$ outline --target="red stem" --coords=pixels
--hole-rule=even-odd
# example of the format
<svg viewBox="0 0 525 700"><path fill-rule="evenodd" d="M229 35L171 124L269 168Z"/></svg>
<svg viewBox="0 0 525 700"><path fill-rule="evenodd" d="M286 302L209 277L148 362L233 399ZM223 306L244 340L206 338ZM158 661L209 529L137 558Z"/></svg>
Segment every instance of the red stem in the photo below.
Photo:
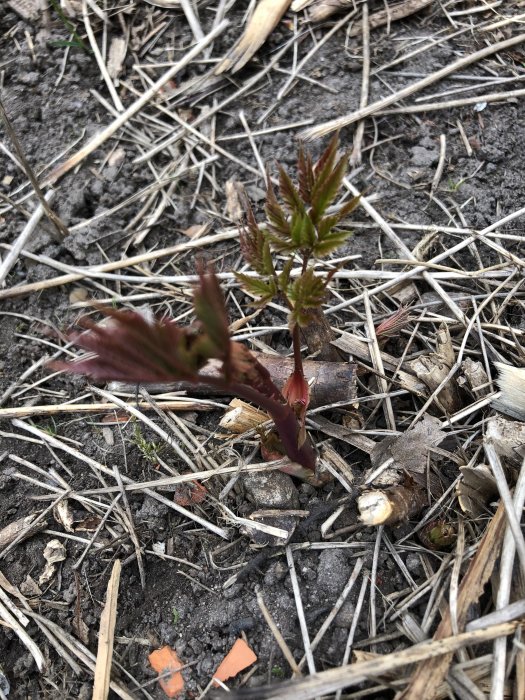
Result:
<svg viewBox="0 0 525 700"><path fill-rule="evenodd" d="M304 374L303 367L301 351L301 342L299 324L294 324L292 332L293 351L294 365L294 372L298 374L304 379Z"/></svg>

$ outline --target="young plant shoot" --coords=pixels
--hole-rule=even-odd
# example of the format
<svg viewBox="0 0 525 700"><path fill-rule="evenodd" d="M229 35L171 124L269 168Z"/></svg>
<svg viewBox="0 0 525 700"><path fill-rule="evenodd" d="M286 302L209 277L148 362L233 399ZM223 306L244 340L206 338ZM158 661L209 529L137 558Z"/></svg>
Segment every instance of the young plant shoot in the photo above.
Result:
<svg viewBox="0 0 525 700"><path fill-rule="evenodd" d="M245 346L231 339L224 297L214 271L201 269L193 300L196 323L182 328L168 318L149 318L139 312L104 309L107 320L100 324L84 321L85 331L69 335L74 344L90 353L72 362L54 362L53 368L89 376L98 381L114 380L133 383L187 381L215 386L220 391L255 404L270 414L276 429L261 438L268 452L285 454L292 462L283 470L315 484L320 483L315 474L316 454L305 429L305 415L309 400L309 389L303 373L300 330L307 329L314 314L320 311L331 275L320 277L314 272L313 261L331 253L345 241L350 232L333 229L357 205L357 197L328 214L328 209L338 195L346 169L347 155L337 158L338 139L334 138L317 163L300 147L298 165L298 186L294 185L285 170L279 165L279 201L269 178L266 206L267 225L258 226L251 205L247 205L247 224L241 235L241 248L244 258L258 276L237 275L247 292L257 297L256 304L261 307L276 297L289 308L289 326L293 344L294 370L281 391L273 382L268 371ZM200 372L211 359L220 361L219 375L213 376ZM296 259L300 265L300 275L292 279L291 272ZM283 259L279 270L274 262L274 254Z"/></svg>

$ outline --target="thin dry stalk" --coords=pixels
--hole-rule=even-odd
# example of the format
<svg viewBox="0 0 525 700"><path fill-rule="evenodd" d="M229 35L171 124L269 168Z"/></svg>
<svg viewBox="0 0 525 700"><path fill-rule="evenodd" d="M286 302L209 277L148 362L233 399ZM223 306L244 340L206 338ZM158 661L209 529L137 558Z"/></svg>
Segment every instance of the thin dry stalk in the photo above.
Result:
<svg viewBox="0 0 525 700"><path fill-rule="evenodd" d="M516 548L514 536L509 526L507 526L502 548L499 572L499 583L496 602L496 611L501 613L509 604L513 573L513 568ZM490 700L503 700L506 675L507 644L502 644L500 640L496 640L494 644L494 654L491 679L492 685ZM513 501L516 516L519 520L525 503L525 461L524 459L514 492Z"/></svg>
<svg viewBox="0 0 525 700"><path fill-rule="evenodd" d="M313 653L322 640L355 584L365 561L361 558L357 558L355 565L347 583L330 612L312 641L310 646ZM303 667L307 659L306 654L305 654L298 665L300 669Z"/></svg>
<svg viewBox="0 0 525 700"><path fill-rule="evenodd" d="M310 674L315 674L316 670L309 636L307 623L305 617L301 596L299 583L297 577L293 556L291 548L287 545L286 550L286 555L293 592L296 605L297 614L299 621L308 669Z"/></svg>
<svg viewBox="0 0 525 700"><path fill-rule="evenodd" d="M381 228L394 245L409 259L418 264L416 268L420 267L420 262L412 252L398 236L382 216L365 197L361 196L359 203L371 217ZM428 270L422 265L423 273L423 277L439 296L443 299L454 315L460 322L465 323L465 317L463 312ZM359 190L345 177L344 184L354 196L360 196ZM334 307L331 308L332 313Z"/></svg>
<svg viewBox="0 0 525 700"><path fill-rule="evenodd" d="M270 629L284 657L288 663L295 677L299 677L302 675L301 671L294 658L286 642L272 617L264 601L261 591L257 590L257 602L262 614Z"/></svg>
<svg viewBox="0 0 525 700"><path fill-rule="evenodd" d="M514 100L525 95L525 89L516 89L516 90L485 94L453 100L423 103L381 110L376 113L376 116L384 116L394 114L416 114L431 111L454 109L454 108L473 104L503 102L507 100Z"/></svg>
<svg viewBox="0 0 525 700"><path fill-rule="evenodd" d="M437 640L431 640L417 644L411 647L365 661L321 672L307 679L281 684L275 687L257 688L255 693L247 691L231 692L230 697L234 700L293 700L311 700L315 697L332 693L402 669L414 663L424 662L429 665L440 661L444 655L451 656L457 651L465 647L486 642L501 636L508 636L514 632L519 623L513 622L492 626L482 630L462 633L456 636L450 636ZM428 698L428 690L434 686L427 686L417 698ZM212 693L214 700L222 696Z"/></svg>
<svg viewBox="0 0 525 700"><path fill-rule="evenodd" d="M129 531L130 538L134 546L142 589L144 590L146 586L146 576L142 551L135 529L133 521L133 518L127 495L125 491L121 476L117 465L114 465L113 472L121 493L122 498L122 502L124 506L124 512L121 516L122 521ZM121 510L118 504L116 502L116 507Z"/></svg>
<svg viewBox="0 0 525 700"><path fill-rule="evenodd" d="M484 444L485 454L496 481L499 493L507 515L508 524L513 536L522 571L525 572L525 540L522 532L520 523L521 517L521 511L515 509L512 497L505 473L499 456L494 445L489 427Z"/></svg>
<svg viewBox="0 0 525 700"><path fill-rule="evenodd" d="M109 476L113 476L113 471L76 449L72 447L34 426L29 425L18 419L13 419L12 425L39 437L44 442L70 454L81 461L89 465L96 473L100 472ZM144 492L156 500L166 505L180 514L194 521L213 532L224 539L229 539L229 535L227 531L219 527L170 500L164 497L150 489L146 488ZM122 477L125 484L133 484L133 481L127 477Z"/></svg>
<svg viewBox="0 0 525 700"><path fill-rule="evenodd" d="M36 643L33 641L15 615L7 607L1 599L0 602L0 617L5 625L13 631L19 639L21 643L25 646L32 656L36 664L39 671L42 672L45 667L45 660L43 655ZM5 597L5 594L1 590L1 598Z"/></svg>
<svg viewBox="0 0 525 700"><path fill-rule="evenodd" d="M171 256L197 248L204 247L213 243L238 238L238 229L229 229L218 233L198 239L188 241L166 248L95 266L88 269L80 268L78 273L73 273L40 282L17 286L4 290L0 290L0 300L11 297L22 296L47 289L78 281L88 277L93 273L104 272L135 266L165 257Z"/></svg>
<svg viewBox="0 0 525 700"><path fill-rule="evenodd" d="M31 238L41 219L45 211L44 205L39 204L33 213L22 231L12 246L9 252L0 265L0 286L3 286L7 276L19 257L20 253ZM44 196L45 201L49 204L51 204L55 195L54 191L49 191Z"/></svg>
<svg viewBox="0 0 525 700"><path fill-rule="evenodd" d="M370 72L370 34L368 4L366 0L362 6L362 72L361 95L359 107L362 109L366 107L368 103ZM350 157L350 165L353 167L360 165L362 158L361 152L365 127L365 121L361 120L358 124L354 135L352 151Z"/></svg>
<svg viewBox="0 0 525 700"><path fill-rule="evenodd" d="M13 143L26 175L29 180L38 199L47 216L59 233L60 237L64 237L69 234L69 230L56 213L51 208L39 184L36 176L26 157L15 131L5 110L2 100L0 98L0 117L10 138Z"/></svg>
<svg viewBox="0 0 525 700"><path fill-rule="evenodd" d="M485 583L490 577L499 555L505 529L505 508L501 502L486 531L461 583L457 599L457 629L463 628L469 607L478 600L484 589ZM399 700L419 700L423 697L432 700L439 685L445 677L453 655L445 652L442 656L419 665L413 674L408 686L402 694ZM451 612L448 608L442 618L434 637L434 643L438 643L446 638L459 640L464 634L455 635L449 638L453 631Z"/></svg>
<svg viewBox="0 0 525 700"><path fill-rule="evenodd" d="M102 413L115 410L115 402L104 402L85 404L58 404L14 407L10 408L0 409L0 419L11 418L17 418L42 416L66 415L86 413ZM207 411L213 408L205 403L207 402L196 400L188 400L182 397L179 399L155 402L158 409L165 411ZM141 401L133 404L132 408L137 408L143 411L152 410L151 404L145 401Z"/></svg>

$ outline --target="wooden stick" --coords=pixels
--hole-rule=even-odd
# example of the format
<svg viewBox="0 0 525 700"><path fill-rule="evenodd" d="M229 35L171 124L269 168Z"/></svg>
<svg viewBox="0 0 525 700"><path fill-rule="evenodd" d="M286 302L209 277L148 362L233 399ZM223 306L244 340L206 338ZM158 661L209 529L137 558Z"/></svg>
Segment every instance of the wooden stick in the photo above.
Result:
<svg viewBox="0 0 525 700"><path fill-rule="evenodd" d="M328 405L339 402L347 401L351 403L355 398L356 392L356 365L348 362L319 362L311 360L304 360L303 365L305 377L310 384L310 408ZM258 352L253 352L258 361L268 370L274 383L281 388L289 377L294 367L293 359L283 357L279 355L274 356ZM153 384L148 387L150 391L188 391L196 395L212 395L217 396L219 393L216 387L205 385L196 385L189 382L175 382L168 384ZM219 361L211 360L200 373L211 376L217 376L221 365ZM115 382L110 385L113 391L134 391L134 385L119 382Z"/></svg>
<svg viewBox="0 0 525 700"><path fill-rule="evenodd" d="M110 678L112 662L119 585L121 569L121 561L117 559L114 563L110 579L108 584L105 605L101 615L100 622L97 657L94 674L94 682L92 700L106 700L108 696L110 685Z"/></svg>

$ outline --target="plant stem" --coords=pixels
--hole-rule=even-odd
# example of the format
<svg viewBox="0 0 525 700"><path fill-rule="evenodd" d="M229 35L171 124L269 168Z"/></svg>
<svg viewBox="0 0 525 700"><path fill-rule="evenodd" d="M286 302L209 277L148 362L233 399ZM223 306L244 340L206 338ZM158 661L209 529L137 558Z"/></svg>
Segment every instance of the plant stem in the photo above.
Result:
<svg viewBox="0 0 525 700"><path fill-rule="evenodd" d="M293 351L294 365L294 372L300 374L304 378L303 366L301 352L301 344L300 329L298 324L294 324L292 332Z"/></svg>
<svg viewBox="0 0 525 700"><path fill-rule="evenodd" d="M267 412L272 418L286 454L292 461L297 463L314 473L316 462L316 454L308 438L299 446L300 425L293 409L286 403L282 403L265 395L253 387L237 382L229 383L219 377L199 376L198 380L215 386L226 393L231 393L244 400L254 403Z"/></svg>

